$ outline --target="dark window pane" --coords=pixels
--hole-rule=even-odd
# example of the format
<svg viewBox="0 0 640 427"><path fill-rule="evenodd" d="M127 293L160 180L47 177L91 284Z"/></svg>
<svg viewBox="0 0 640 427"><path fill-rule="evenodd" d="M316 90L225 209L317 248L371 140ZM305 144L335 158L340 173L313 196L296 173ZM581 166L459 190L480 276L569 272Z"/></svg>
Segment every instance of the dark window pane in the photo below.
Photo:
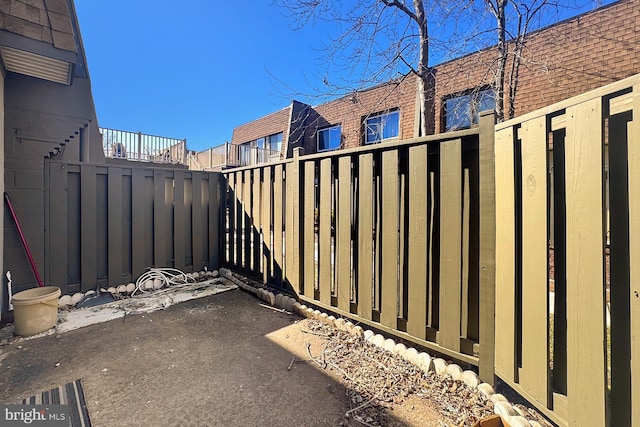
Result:
<svg viewBox="0 0 640 427"><path fill-rule="evenodd" d="M323 129L318 132L318 151L328 150L332 150L340 148L341 138L341 126L334 126L334 127Z"/></svg>

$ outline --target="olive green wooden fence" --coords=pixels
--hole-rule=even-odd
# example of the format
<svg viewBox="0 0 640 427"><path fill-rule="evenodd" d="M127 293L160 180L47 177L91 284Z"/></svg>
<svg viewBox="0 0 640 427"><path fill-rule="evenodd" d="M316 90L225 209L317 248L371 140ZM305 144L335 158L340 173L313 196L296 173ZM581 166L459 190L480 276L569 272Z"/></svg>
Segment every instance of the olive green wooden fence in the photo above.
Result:
<svg viewBox="0 0 640 427"><path fill-rule="evenodd" d="M224 172L227 184L227 226L224 259L227 264L281 288L295 292L301 299L470 364L479 365L485 376L493 377L493 271L495 236L493 213L493 114L483 116L481 128L399 142L373 145L329 153L302 156L295 150L293 160Z"/></svg>
<svg viewBox="0 0 640 427"><path fill-rule="evenodd" d="M558 424L576 426L640 426L640 345L638 339L640 320L640 145L640 76L635 76L496 126L495 147L497 240L496 258L496 374L533 403ZM549 276L549 237L554 235L554 267L553 282ZM607 295L610 295L610 322L607 321Z"/></svg>
<svg viewBox="0 0 640 427"><path fill-rule="evenodd" d="M304 301L461 361L478 366L481 378L492 383L497 376L552 420L562 426L640 426L640 341L637 337L640 319L640 162L640 79L639 75L495 126L492 115L483 115L478 129L306 156L295 150L294 158L274 164L225 171L227 220L221 257L227 265L294 293Z"/></svg>
<svg viewBox="0 0 640 427"><path fill-rule="evenodd" d="M149 267L173 267L185 271L199 271L204 267L217 268L220 242L220 174L184 170L156 169L146 166L123 167L87 164L74 164L46 160L45 165L45 282L62 288L63 294L93 289L97 286L114 286L134 281Z"/></svg>

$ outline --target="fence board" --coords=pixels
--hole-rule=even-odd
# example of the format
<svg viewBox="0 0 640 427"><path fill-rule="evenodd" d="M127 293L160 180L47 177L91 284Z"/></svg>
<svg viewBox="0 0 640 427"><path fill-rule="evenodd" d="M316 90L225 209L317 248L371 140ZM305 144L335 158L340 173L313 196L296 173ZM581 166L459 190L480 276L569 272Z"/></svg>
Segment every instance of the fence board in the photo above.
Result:
<svg viewBox="0 0 640 427"><path fill-rule="evenodd" d="M184 233L176 232L179 230L184 230L185 218L185 188L184 171L175 171L174 176L174 230L177 230L174 234L174 268L181 270L185 269L186 256L185 253L186 245Z"/></svg>
<svg viewBox="0 0 640 427"><path fill-rule="evenodd" d="M497 372L513 381L517 380L516 371L515 284L515 191L514 168L514 131L511 126L497 132L495 138L495 174L496 222L499 226L496 230L496 250L495 261L496 265L495 342L495 368Z"/></svg>
<svg viewBox="0 0 640 427"><path fill-rule="evenodd" d="M274 172L273 187L273 209L274 213L273 217L274 221L273 229L274 237L274 278L276 286L281 287L284 273L283 266L283 212L285 199L283 196L283 165L275 165Z"/></svg>
<svg viewBox="0 0 640 427"><path fill-rule="evenodd" d="M296 175L295 170L297 167L297 161L285 165L286 177L285 230L285 251L284 258L286 283L290 285L296 282L295 278L295 258L293 254L295 245L294 242L296 234L293 230L294 212L293 207L294 201L297 197L298 187L296 183ZM299 214L296 208L295 215Z"/></svg>
<svg viewBox="0 0 640 427"><path fill-rule="evenodd" d="M629 297L631 302L630 309L630 334L631 391L632 425L634 427L640 427L640 338L640 290L640 152L640 84L636 84L633 89L633 119L628 125L628 141L627 145L628 155L629 216L629 248L630 264L629 268L631 288Z"/></svg>
<svg viewBox="0 0 640 427"><path fill-rule="evenodd" d="M495 337L496 271L495 267L496 259L496 211L495 138L494 128L495 122L495 112L480 114L479 159L479 263L479 287L479 338L480 348L479 375L484 381L493 385L495 377Z"/></svg>
<svg viewBox="0 0 640 427"><path fill-rule="evenodd" d="M381 281L380 320L385 327L396 328L398 315L397 309L398 299L398 255L399 251L398 240L398 218L399 210L398 203L399 199L398 176L398 150L391 150L382 152L382 215L381 236L382 240Z"/></svg>
<svg viewBox="0 0 640 427"><path fill-rule="evenodd" d="M351 156L339 157L338 164L338 194L335 218L336 218L336 247L335 251L336 257L336 291L338 303L338 308L346 312L350 311L351 293L351 184L352 180L351 173Z"/></svg>
<svg viewBox="0 0 640 427"><path fill-rule="evenodd" d="M208 186L209 196L208 214L209 228L208 226L209 267L211 270L218 269L220 262L220 244L223 234L220 230L224 230L221 220L221 215L223 211L223 204L221 204L220 189L220 174L209 174Z"/></svg>
<svg viewBox="0 0 640 427"><path fill-rule="evenodd" d="M302 294L310 298L314 298L315 282L315 261L316 257L315 236L315 162L311 161L303 162L304 168L304 225L303 229L304 237L304 250L303 271L304 276Z"/></svg>
<svg viewBox="0 0 640 427"><path fill-rule="evenodd" d="M265 167L263 171L262 188L262 215L263 251L263 281L270 284L272 277L273 256L272 237L272 196L273 192L272 181L272 167Z"/></svg>
<svg viewBox="0 0 640 427"><path fill-rule="evenodd" d="M94 255L97 251L96 242L96 170L94 166L88 165L82 165L80 169L81 178L80 181L81 219L81 283L88 289L94 288L97 282L97 261ZM81 288L81 292L86 290Z"/></svg>
<svg viewBox="0 0 640 427"><path fill-rule="evenodd" d="M110 167L108 171L108 246L108 273L109 275L108 282L110 286L117 286L123 283L123 264L122 259L123 233L122 226L123 222L122 195L122 168Z"/></svg>
<svg viewBox="0 0 640 427"><path fill-rule="evenodd" d="M154 222L154 266L157 268L164 266L166 259L166 231L164 228L166 221L165 196L166 192L165 183L165 172L157 169L154 173L154 206L153 210Z"/></svg>
<svg viewBox="0 0 640 427"><path fill-rule="evenodd" d="M192 175L192 237L191 241L192 247L192 260L193 271L201 271L206 264L206 260L203 252L204 246L203 237L206 235L205 231L203 217L202 177L202 173L194 171Z"/></svg>
<svg viewBox="0 0 640 427"><path fill-rule="evenodd" d="M261 270L262 251L261 236L261 216L260 212L261 204L261 190L260 192L261 184L261 169L255 169L253 173L253 187L252 192L253 196L252 213L252 233L253 251L252 258L253 260L252 271L255 276L260 276Z"/></svg>
<svg viewBox="0 0 640 427"><path fill-rule="evenodd" d="M235 172L235 204L236 202L235 211L234 229L235 231L235 266L237 269L241 269L243 265L243 245L246 244L243 237L244 211L243 202L245 196L243 192L244 188L243 181L243 172Z"/></svg>
<svg viewBox="0 0 640 427"><path fill-rule="evenodd" d="M58 190L55 197L50 198L50 204L49 237L52 244L50 245L51 251L49 258L50 282L59 286L66 286L68 282L67 277L67 252L66 248L67 242L67 229L68 227L66 211L67 207L67 170L65 165L57 164L52 164L50 168L50 187L51 191Z"/></svg>
<svg viewBox="0 0 640 427"><path fill-rule="evenodd" d="M253 197L252 190L251 175L252 171L248 169L243 172L244 177L243 180L243 237L243 253L244 261L243 265L246 273L250 274L252 270L252 222L251 211L252 213L252 201Z"/></svg>
<svg viewBox="0 0 640 427"><path fill-rule="evenodd" d="M567 264L567 353L569 361L567 385L569 418L574 425L605 425L605 355L603 279L603 239L602 172L603 164L601 143L602 127L602 112L601 99L597 98L567 109L566 158Z"/></svg>
<svg viewBox="0 0 640 427"><path fill-rule="evenodd" d="M374 180L373 175L373 153L359 155L358 174L358 247L357 259L358 263L357 298L358 315L367 320L372 319L373 281L374 264L373 253L373 193L374 189L373 184Z"/></svg>
<svg viewBox="0 0 640 427"><path fill-rule="evenodd" d="M422 145L409 148L409 209L410 213L408 243L409 247L408 262L408 308L407 333L421 339L426 339L427 309L427 277L431 261L428 257L425 261L425 256L428 252L427 242L428 224L428 193L429 171L427 159L427 145Z"/></svg>
<svg viewBox="0 0 640 427"><path fill-rule="evenodd" d="M319 250L318 273L320 301L326 304L331 304L332 288L332 270L331 247L331 220L332 216L331 207L332 185L331 178L331 158L320 160L319 197L319 227L318 244Z"/></svg>
<svg viewBox="0 0 640 427"><path fill-rule="evenodd" d="M236 200L236 193L235 174L231 173L226 175L228 184L228 194L226 199L228 212L228 216L225 216L227 231L226 239L227 239L225 250L225 259L230 265L234 265L236 261L235 258L235 220L236 216L235 212Z"/></svg>
<svg viewBox="0 0 640 427"><path fill-rule="evenodd" d="M439 344L444 347L457 352L460 352L460 326L461 316L460 309L461 287L461 255L462 190L461 139L440 143L440 166L441 180L440 185L441 203L440 228L440 324Z"/></svg>
<svg viewBox="0 0 640 427"><path fill-rule="evenodd" d="M148 254L146 242L147 243L146 227L152 222L152 218L146 218L145 207L146 200L145 171L141 169L135 168L132 171L132 261L132 274L133 278L139 277L144 271L147 266L146 259ZM88 270L95 271L95 263L93 266L87 265ZM91 227L96 228L92 225L88 223L87 227ZM86 272L93 276L95 274ZM95 252L92 248L91 253ZM87 173L87 177L91 176Z"/></svg>
<svg viewBox="0 0 640 427"><path fill-rule="evenodd" d="M520 383L523 389L543 405L547 405L549 393L548 350L548 283L547 192L547 142L546 117L542 116L524 123L520 130L522 165L522 257L523 261L522 272L522 364L520 375Z"/></svg>

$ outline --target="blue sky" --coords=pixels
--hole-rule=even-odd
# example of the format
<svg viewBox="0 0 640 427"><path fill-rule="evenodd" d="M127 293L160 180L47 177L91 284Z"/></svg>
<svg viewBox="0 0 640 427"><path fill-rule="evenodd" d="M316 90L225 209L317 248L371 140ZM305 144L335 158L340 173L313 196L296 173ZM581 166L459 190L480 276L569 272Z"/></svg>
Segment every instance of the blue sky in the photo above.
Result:
<svg viewBox="0 0 640 427"><path fill-rule="evenodd" d="M318 100L305 96L321 86L327 64L322 64L320 48L330 35L337 31L332 24L320 22L297 31L293 31L293 21L269 0L253 0L249 3L200 0L169 1L165 0L106 1L74 0L88 63L99 126L176 138L186 138L189 149L198 151L230 141L234 127L286 107L293 99L314 104Z"/></svg>

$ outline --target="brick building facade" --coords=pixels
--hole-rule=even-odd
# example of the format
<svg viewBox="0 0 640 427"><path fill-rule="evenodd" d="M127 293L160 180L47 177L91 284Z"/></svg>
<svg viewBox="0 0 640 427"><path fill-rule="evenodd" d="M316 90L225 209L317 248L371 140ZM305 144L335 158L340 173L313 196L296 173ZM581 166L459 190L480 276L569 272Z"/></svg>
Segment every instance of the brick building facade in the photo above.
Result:
<svg viewBox="0 0 640 427"><path fill-rule="evenodd" d="M640 72L640 0L621 0L612 4L529 34L523 53L515 102L515 117ZM284 109L235 128L233 132L232 144L251 144L260 138L282 133L282 155L289 157L294 147L304 147L305 154L329 149L348 148L382 140L403 139L419 136L419 105L417 95L417 82L413 76L403 80L394 81L315 106L311 106L295 101ZM433 98L431 102L429 133L439 133L456 128L474 126L474 109L482 109L491 103L493 98L490 79L496 56L496 48L489 48L433 67ZM454 106L463 112L453 112ZM507 63L507 81L510 67ZM484 101L477 99L485 95ZM482 105L471 107L477 102Z"/></svg>

